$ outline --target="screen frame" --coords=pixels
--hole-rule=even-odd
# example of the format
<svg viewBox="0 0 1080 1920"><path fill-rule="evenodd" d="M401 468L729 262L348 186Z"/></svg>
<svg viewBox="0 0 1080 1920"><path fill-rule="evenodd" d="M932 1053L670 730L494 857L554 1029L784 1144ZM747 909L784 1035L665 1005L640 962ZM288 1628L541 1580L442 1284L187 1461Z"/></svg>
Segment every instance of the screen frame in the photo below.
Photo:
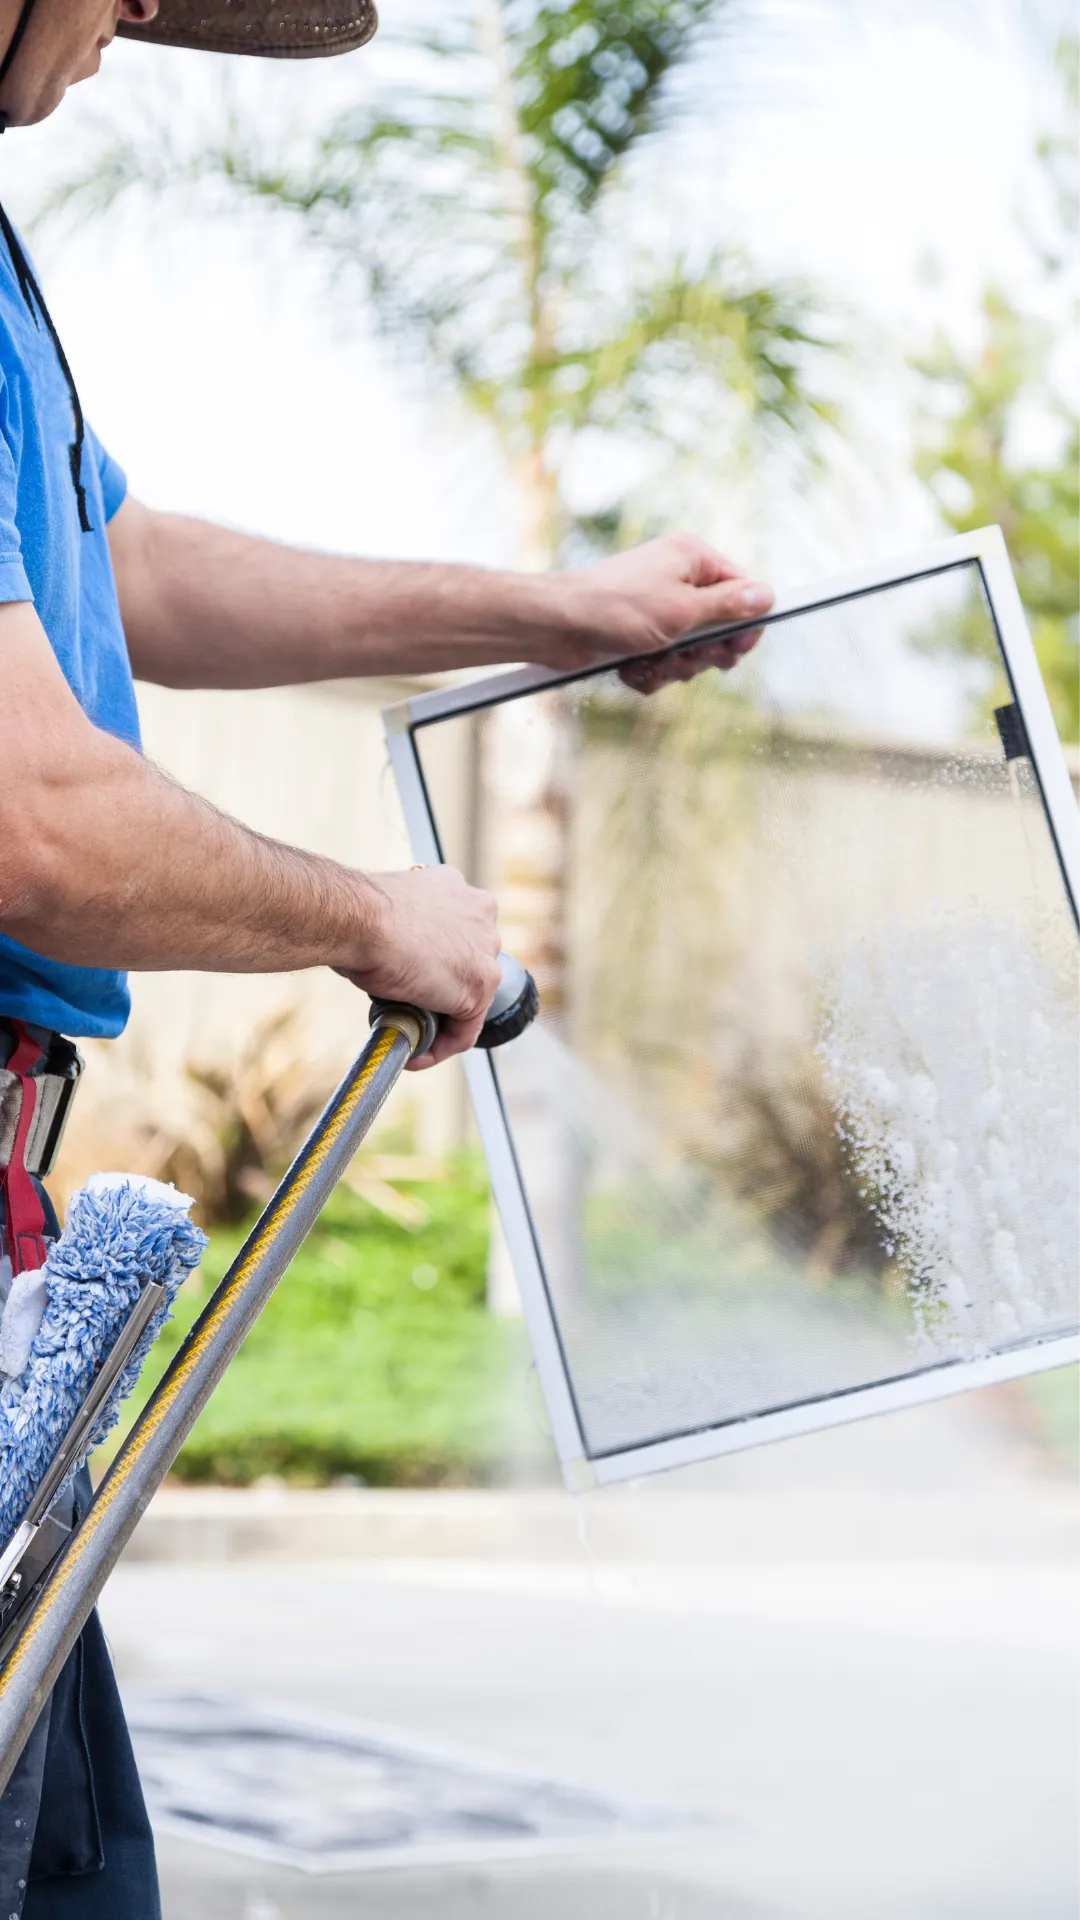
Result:
<svg viewBox="0 0 1080 1920"><path fill-rule="evenodd" d="M1080 1361L1080 1333L1030 1339L976 1360L942 1361L893 1379L612 1452L589 1455L577 1413L570 1373L491 1056L475 1051L463 1057L466 1076L564 1479L572 1491L610 1484L1062 1366ZM974 563L979 570L1013 694L1021 716L1073 920L1080 928L1080 821L1068 771L1000 527L994 526L937 542L911 554L779 595L764 624ZM417 733L442 720L492 707L543 689L588 680L616 664L615 656L583 670L561 671L529 666L439 686L382 710L388 752L416 861L442 865L443 854L418 751ZM730 634L763 622L749 620L703 631ZM680 644L701 639L701 631Z"/></svg>

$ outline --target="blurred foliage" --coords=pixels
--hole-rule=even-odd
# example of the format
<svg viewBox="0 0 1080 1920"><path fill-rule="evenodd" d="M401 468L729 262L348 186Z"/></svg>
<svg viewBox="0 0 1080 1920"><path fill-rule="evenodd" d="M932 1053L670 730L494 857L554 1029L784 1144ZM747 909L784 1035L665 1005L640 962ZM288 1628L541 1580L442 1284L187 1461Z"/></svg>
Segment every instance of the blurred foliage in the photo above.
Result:
<svg viewBox="0 0 1080 1920"><path fill-rule="evenodd" d="M1075 1474L1080 1466L1080 1368L1068 1367L1032 1375L1022 1384L1024 1395L1036 1422L1036 1436L1061 1463Z"/></svg>
<svg viewBox="0 0 1080 1920"><path fill-rule="evenodd" d="M1063 390L1055 349L1060 330L991 286L982 300L982 341L972 355L942 337L917 365L928 384L931 409L923 423L916 468L931 488L945 523L959 533L997 522L1004 533L1060 733L1067 743L1080 738L1080 437L1075 408ZM1075 273L1079 237L1075 116L1078 98L1078 40L1070 34L1060 42L1056 59L1070 126L1047 134L1038 147L1045 185L1046 233L1028 235L1049 283ZM934 638L999 662L984 616L974 610L971 619ZM999 667L988 701L994 705L1010 697ZM1075 296L1070 303L1073 328L1079 315ZM1029 450L1035 443L1053 450L1035 456Z"/></svg>
<svg viewBox="0 0 1080 1920"><path fill-rule="evenodd" d="M807 1277L821 1284L851 1272L881 1282L891 1273L873 1195L863 1191L853 1159L837 1126L835 1106L826 1088L820 1060L811 1049L767 1044L748 1035L738 1050L736 1073L718 1091L730 1111L722 1166L734 1194L754 1213L780 1247L804 1262ZM708 1156L708 1143L701 1142L701 1158Z"/></svg>
<svg viewBox="0 0 1080 1920"><path fill-rule="evenodd" d="M285 1008L256 1023L239 1044L210 1063L198 1058L187 1062L180 1085L144 1071L145 1061L128 1062L128 1074L111 1072L115 1059L111 1043L99 1045L92 1056L96 1104L76 1112L77 1129L68 1132L54 1182L57 1193L70 1193L105 1162L172 1183L195 1199L195 1216L204 1227L241 1222L270 1197L339 1080L343 1065L309 1048L297 1008ZM367 1141L343 1174L344 1182L379 1211L408 1228L426 1224L427 1209L411 1189L419 1182L445 1178L446 1166L435 1157L402 1150L386 1152L387 1134L381 1125L377 1142Z"/></svg>
<svg viewBox="0 0 1080 1920"><path fill-rule="evenodd" d="M204 1226L244 1219L254 1203L266 1201L335 1085L344 1062L313 1046L297 1005L259 1019L230 1046L222 1047L213 1060L189 1056L178 1073L166 1047L148 1047L135 1035L122 1042L85 1041L88 1072L50 1182L57 1196L69 1195L103 1164L169 1181L195 1198L197 1219Z"/></svg>
<svg viewBox="0 0 1080 1920"><path fill-rule="evenodd" d="M982 350L967 362L943 342L920 370L952 399L952 408L936 431L927 434L918 456L918 470L931 486L945 522L959 533L997 522L1004 533L1059 731L1067 743L1080 738L1080 625L1078 621L1078 581L1080 577L1080 434L1075 417L1046 381L1051 330L1021 313L1000 293L991 289L983 300L985 332ZM1034 398L1060 423L1061 454L1053 461L1028 462L1015 452L1015 421ZM971 652L998 659L982 608L952 630ZM994 705L1010 697L1000 672L989 697Z"/></svg>
<svg viewBox="0 0 1080 1920"><path fill-rule="evenodd" d="M182 1123L170 1137L159 1134L156 1164L147 1170L194 1195L201 1224L234 1223L248 1216L253 1201L265 1202L332 1091L305 1060L295 1013L286 1009L257 1025L234 1060L210 1065L192 1061L186 1070L193 1096Z"/></svg>
<svg viewBox="0 0 1080 1920"><path fill-rule="evenodd" d="M636 162L641 151L672 132L686 103L676 81L704 44L735 16L730 0L441 0L399 27L397 78L379 92L363 67L369 98L311 137L294 137L233 110L207 135L153 117L105 137L95 163L54 197L50 207L101 208L132 188L156 194L182 186L221 189L293 215L306 238L339 266L359 271L369 315L392 346L443 380L495 431L515 477L525 510L527 555L545 564L568 546L609 547L643 518L625 452L635 438L672 461L754 437L805 447L831 411L822 376L831 345L815 319L818 304L806 285L762 279L745 258L712 246L692 260L670 245L661 207L651 205ZM576 455L587 445L593 468L610 472L610 496L593 514L573 515L565 486Z"/></svg>
<svg viewBox="0 0 1080 1920"><path fill-rule="evenodd" d="M489 1213L487 1176L477 1157L462 1157L444 1180L419 1187L426 1221L412 1230L387 1218L355 1194L339 1189L237 1356L179 1456L173 1474L186 1481L249 1484L269 1474L303 1486L344 1478L373 1485L467 1485L546 1471L549 1455L530 1383L528 1345L521 1322L496 1319L484 1310ZM243 1228L215 1229L201 1272L186 1285L123 1418L126 1430L243 1241Z"/></svg>

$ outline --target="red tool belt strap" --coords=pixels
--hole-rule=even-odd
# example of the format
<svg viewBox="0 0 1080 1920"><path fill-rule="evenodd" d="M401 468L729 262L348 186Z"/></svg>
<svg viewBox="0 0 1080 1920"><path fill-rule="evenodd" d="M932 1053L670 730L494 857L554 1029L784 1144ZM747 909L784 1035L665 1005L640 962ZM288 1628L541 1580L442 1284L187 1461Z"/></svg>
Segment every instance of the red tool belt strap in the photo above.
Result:
<svg viewBox="0 0 1080 1920"><path fill-rule="evenodd" d="M11 1020L9 1024L16 1040L15 1049L6 1064L7 1071L20 1081L21 1103L9 1165L0 1171L0 1190L8 1251L13 1274L44 1266L46 1252L44 1215L39 1195L25 1164L26 1146L34 1118L38 1088L31 1070L41 1061L43 1049L21 1021Z"/></svg>

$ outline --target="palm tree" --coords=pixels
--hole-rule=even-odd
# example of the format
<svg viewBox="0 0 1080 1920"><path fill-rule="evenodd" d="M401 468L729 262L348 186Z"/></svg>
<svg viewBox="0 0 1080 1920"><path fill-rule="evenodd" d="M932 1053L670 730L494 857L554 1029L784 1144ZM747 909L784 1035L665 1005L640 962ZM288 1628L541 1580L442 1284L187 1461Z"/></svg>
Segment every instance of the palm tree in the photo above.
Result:
<svg viewBox="0 0 1080 1920"><path fill-rule="evenodd" d="M526 555L547 566L583 533L609 545L634 513L633 487L616 480L602 513L582 519L567 506L565 484L586 436L617 454L634 438L682 452L697 449L723 419L729 434L750 422L767 439L802 435L831 410L815 389L814 372L826 343L811 324L812 298L804 286L763 282L740 256L710 244L689 253L640 236L648 220L634 166L647 149L657 150L679 116L674 82L716 32L733 0L431 0L399 35L408 59L363 105L338 114L326 130L297 138L227 108L219 133L200 129L189 143L155 111L142 129L105 140L87 172L65 184L50 204L104 208L134 186L154 192L214 184L296 217L307 242L361 275L367 311L386 340L446 383L495 431L525 504Z"/></svg>
<svg viewBox="0 0 1080 1920"><path fill-rule="evenodd" d="M1080 318L1075 272L1080 224L1080 171L1076 164L1075 125L1080 99L1080 35L1069 31L1058 38L1053 62L1059 84L1055 116L1037 145L1043 192L1038 226L1022 233L1041 275L1041 311L1031 312L994 284L984 288L981 304L982 340L974 353L942 334L915 364L927 383L928 409L918 423L916 470L928 484L944 523L960 533L996 522L1004 532L1050 700L1063 741L1072 746L1080 737L1080 629L1077 618L1077 579L1080 572L1080 433L1072 393L1065 391L1059 347ZM993 676L983 691L986 708L1009 698L996 643L990 644L975 602L962 620L927 637L927 645L974 653L993 663ZM1046 319L1047 293L1057 306L1054 325Z"/></svg>

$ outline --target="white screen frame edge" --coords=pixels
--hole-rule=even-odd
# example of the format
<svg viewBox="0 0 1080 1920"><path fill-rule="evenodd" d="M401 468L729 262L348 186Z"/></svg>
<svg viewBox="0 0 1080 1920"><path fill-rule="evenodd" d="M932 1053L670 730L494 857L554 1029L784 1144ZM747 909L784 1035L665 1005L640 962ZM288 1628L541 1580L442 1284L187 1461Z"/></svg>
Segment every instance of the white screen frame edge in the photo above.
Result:
<svg viewBox="0 0 1080 1920"><path fill-rule="evenodd" d="M496 1200L521 1295L526 1323L564 1479L573 1491L622 1481L1066 1365L1080 1361L1080 1333L1037 1341L974 1361L949 1362L890 1381L601 1456L588 1457L511 1138L490 1056L473 1052L463 1062ZM1030 749L1074 913L1080 904L1080 821L1068 772L1001 531L994 526L934 543L919 551L779 596L770 617L809 611L836 600L971 562L978 563ZM582 677L581 673L526 667L434 689L384 709L383 718L389 754L415 858L425 864L439 864L442 856L416 746L417 727Z"/></svg>

